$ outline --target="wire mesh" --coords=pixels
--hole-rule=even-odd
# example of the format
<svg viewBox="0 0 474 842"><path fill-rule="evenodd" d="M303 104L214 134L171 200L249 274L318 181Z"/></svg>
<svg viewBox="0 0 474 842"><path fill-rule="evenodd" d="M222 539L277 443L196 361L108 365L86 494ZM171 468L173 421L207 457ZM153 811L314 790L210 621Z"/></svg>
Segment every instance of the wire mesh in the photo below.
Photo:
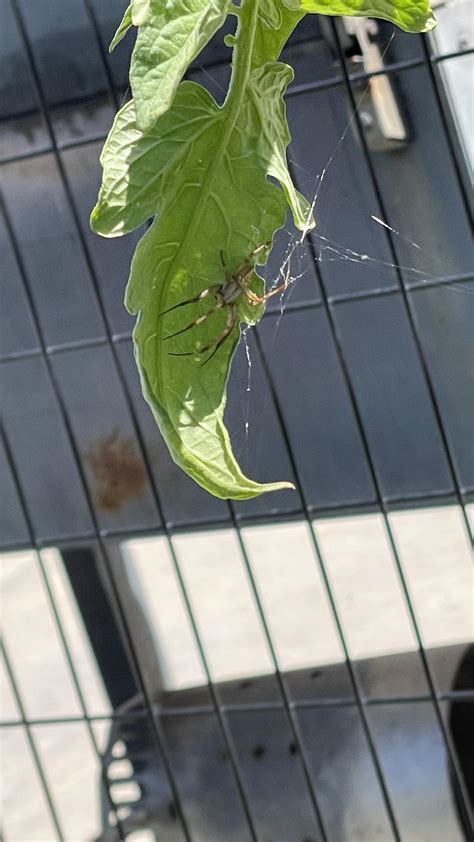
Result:
<svg viewBox="0 0 474 842"><path fill-rule="evenodd" d="M392 230L383 230L395 273L394 282L384 287L341 293L332 293L321 270L315 241L310 239L308 249L316 270L317 300L287 303L285 311L321 311L325 316L360 441L374 497L358 504L316 505L306 496L304 478L286 422L286 408L277 387L267 347L257 329L255 343L289 466L297 484L299 502L292 512L254 514L230 503L219 516L176 524L167 516L162 489L154 473L135 398L123 370L120 354L131 335L113 329L62 152L87 146L105 138L104 134L59 143L22 3L12 0L11 5L48 139L44 147L5 156L0 166L53 155L104 331L103 337L50 344L45 333L22 252L22 238L4 201L2 207L9 243L14 255L28 309L38 338L38 348L5 353L0 360L6 367L18 361L40 359L44 364L92 527L76 533L38 536L8 430L2 433L7 461L26 528L26 540L4 542L5 551L32 546L80 707L80 716L35 717L27 714L9 654L2 644L3 658L20 717L0 722L2 728L24 728L57 839L67 839L32 731L40 725L84 723L99 764L109 823L117 839L127 839L127 830L114 801L107 768L93 727L94 723L128 721L130 714L120 708L102 717L89 711L77 669L41 556L41 548L54 544L61 548L93 542L98 551L142 707L132 715L147 722L156 757L163 766L182 840L196 838L165 722L192 716L213 717L230 770L242 817L240 839L262 840L257 807L238 743L233 716L281 711L311 810L315 839L325 842L336 838L321 805L321 797L301 719L304 709L355 709L382 801L391 839L404 839L399 820L399 807L381 755L371 710L389 705L428 704L433 710L450 769L451 781L465 838L471 839L469 795L445 718L443 705L454 700L474 701L474 690L438 691L390 516L392 508L425 505L447 500L458 504L467 536L472 544L472 532L467 511L470 490L464 486L423 343L411 295L415 290L473 284L474 272L460 271L435 279L407 280L398 265L398 253ZM340 327L338 306L353 301L380 299L391 296L401 300L424 381L447 468L450 486L437 491L389 495L380 474ZM314 521L315 517L348 512L378 512L381 516L426 680L427 692L367 696L353 657ZM319 569L347 671L352 696L326 699L295 699L275 642L246 541L244 526L289 521L305 522L310 534L314 565ZM213 675L200 625L175 546L175 535L220 528L224 525L233 531L269 656L276 685L275 700L244 703L226 702ZM64 354L92 348L108 348L151 493L156 525L136 528L105 528L98 518L73 420L54 361ZM108 540L146 535L164 536L206 683L206 699L191 707L160 707L151 694L140 654L140 643L120 591ZM375 199L375 207L382 220L390 218L363 127L353 85L381 74L391 77L420 68L427 69L431 86L429 96L436 105L466 217L470 211L463 166L440 89L438 65L472 53L469 48L435 56L423 37L421 56L387 63L380 73L350 72L337 24L330 22L338 67L334 75L299 83L288 92L288 99L335 89L346 94ZM115 110L120 101L94 2L82 0L98 50L106 90ZM281 316L278 310L265 315L267 323Z"/></svg>

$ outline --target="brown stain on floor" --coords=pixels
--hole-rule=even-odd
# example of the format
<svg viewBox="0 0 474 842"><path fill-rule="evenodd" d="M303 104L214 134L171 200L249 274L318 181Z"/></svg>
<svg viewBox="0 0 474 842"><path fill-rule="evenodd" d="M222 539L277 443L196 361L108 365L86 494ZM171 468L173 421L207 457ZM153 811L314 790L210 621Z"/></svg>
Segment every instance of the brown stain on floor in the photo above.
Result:
<svg viewBox="0 0 474 842"><path fill-rule="evenodd" d="M94 500L98 509L110 513L115 513L120 511L126 503L138 497L145 491L147 484L147 475L144 463L137 451L134 441L130 438L121 437L118 430L114 429L111 433L98 439L84 455L94 477Z"/></svg>

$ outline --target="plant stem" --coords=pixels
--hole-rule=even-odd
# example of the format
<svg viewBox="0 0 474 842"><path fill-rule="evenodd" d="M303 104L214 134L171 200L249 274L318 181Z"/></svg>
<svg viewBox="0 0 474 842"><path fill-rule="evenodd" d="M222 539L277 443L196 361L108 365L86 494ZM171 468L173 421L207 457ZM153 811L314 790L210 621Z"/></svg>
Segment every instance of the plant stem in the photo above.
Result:
<svg viewBox="0 0 474 842"><path fill-rule="evenodd" d="M259 0L243 0L238 12L238 24L232 58L232 73L228 92L224 106L230 112L237 116L242 102L250 73L259 7Z"/></svg>

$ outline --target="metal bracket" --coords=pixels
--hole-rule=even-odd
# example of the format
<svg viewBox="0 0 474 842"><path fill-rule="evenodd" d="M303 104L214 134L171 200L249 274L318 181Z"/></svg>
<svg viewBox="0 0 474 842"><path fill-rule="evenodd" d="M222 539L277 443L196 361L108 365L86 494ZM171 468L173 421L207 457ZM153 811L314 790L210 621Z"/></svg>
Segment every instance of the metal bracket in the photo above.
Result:
<svg viewBox="0 0 474 842"><path fill-rule="evenodd" d="M408 135L402 115L389 77L385 75L378 75L370 78L368 82L370 93L373 116L377 123L377 127L385 140L400 143L408 141ZM371 38L378 33L378 24L371 19L363 17L350 17L344 16L342 20L346 32L357 39L361 52L361 60L366 73L379 73L384 70L384 64L383 57L378 44Z"/></svg>

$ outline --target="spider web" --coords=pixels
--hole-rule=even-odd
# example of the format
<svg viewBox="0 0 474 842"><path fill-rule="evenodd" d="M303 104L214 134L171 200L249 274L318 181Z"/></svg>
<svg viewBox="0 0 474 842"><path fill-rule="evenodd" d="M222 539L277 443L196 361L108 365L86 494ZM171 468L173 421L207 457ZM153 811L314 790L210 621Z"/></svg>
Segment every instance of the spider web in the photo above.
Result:
<svg viewBox="0 0 474 842"><path fill-rule="evenodd" d="M342 130L338 133L329 155L316 176L289 156L290 167L312 181L313 187L309 194L317 225L312 231L296 231L288 228L283 231L283 255L278 269L265 267L264 274L268 291L282 283L288 274L288 287L276 300L278 311L268 348L268 355L272 353L285 312L293 305L294 293L300 284L311 283L310 289L314 293L314 267L321 286L324 282L323 273L332 265L340 263L347 267L348 273L356 268L367 273L377 272L378 277L385 282L388 274L392 277L391 286L401 289L403 285L407 291L425 286L435 286L447 295L474 295L474 286L448 280L460 272L449 265L449 261L435 255L412 237L409 231L394 227L387 219L382 218L376 196L371 208L364 207L361 201L354 207L353 197L345 198L335 176L340 155L344 149L359 112L364 107L370 88L369 82L359 94L356 107L352 108ZM263 400L258 400L259 410L256 421L252 424L253 393L257 359L253 347L251 328L243 325L241 333L241 344L237 353L245 368L237 384L231 379L230 391L238 390L239 427L232 435L235 450L244 470L255 473L250 450L255 454L259 452L266 434L265 424L260 423L260 416L267 412L272 401L268 387ZM358 214L368 228L383 229L391 236L394 251L398 242L403 245L405 253L403 262L382 258L368 250L361 250L347 237L336 236L331 227L331 214L336 203L350 205L353 212ZM218 100L226 95L225 78L222 83L202 65L196 64L209 82L209 89ZM381 52L383 60L397 35L397 31L394 27ZM360 290L363 295L376 294L381 285L373 284ZM411 251L414 257L413 264L408 260ZM293 126L293 134L298 126Z"/></svg>
<svg viewBox="0 0 474 842"><path fill-rule="evenodd" d="M363 207L362 202L356 207L336 187L335 173L339 155L370 90L370 81L358 98L357 106L353 108L324 165L315 177L311 200L311 209L317 220L317 227L311 231L296 232L285 228L286 245L278 272L274 272L269 283L267 270L267 292L281 283L289 271L288 288L279 296L279 309L268 350L269 355L276 341L283 316L292 303L293 294L298 284L304 283L313 262L323 271L328 264L341 263L347 265L348 271L355 265L367 272L376 272L383 280L389 272L393 278L393 286L405 287L407 294L424 286L435 287L446 295L474 295L473 284L453 281L449 278L461 273L446 260L438 256L411 237L409 232L395 227L381 216L376 197L370 211ZM334 201L350 204L353 211L363 218L367 226L384 229L391 235L394 249L399 242L408 254L413 251L416 262L382 259L367 251L360 251L350 242L333 237L328 225ZM247 368L242 433L233 436L238 457L242 461L245 471L250 460L249 447L249 433L254 439L251 450L259 451L265 434L264 425L255 424L255 429L251 429L250 417L252 385L252 347L249 341L249 326L242 330L242 340ZM311 178L311 173L298 162L289 157L290 166ZM323 185L327 185L332 176L331 183L325 203L320 202ZM384 58L396 35L395 28L381 53ZM264 414L271 399L267 388L262 406ZM378 286L362 289L363 296L377 292Z"/></svg>

